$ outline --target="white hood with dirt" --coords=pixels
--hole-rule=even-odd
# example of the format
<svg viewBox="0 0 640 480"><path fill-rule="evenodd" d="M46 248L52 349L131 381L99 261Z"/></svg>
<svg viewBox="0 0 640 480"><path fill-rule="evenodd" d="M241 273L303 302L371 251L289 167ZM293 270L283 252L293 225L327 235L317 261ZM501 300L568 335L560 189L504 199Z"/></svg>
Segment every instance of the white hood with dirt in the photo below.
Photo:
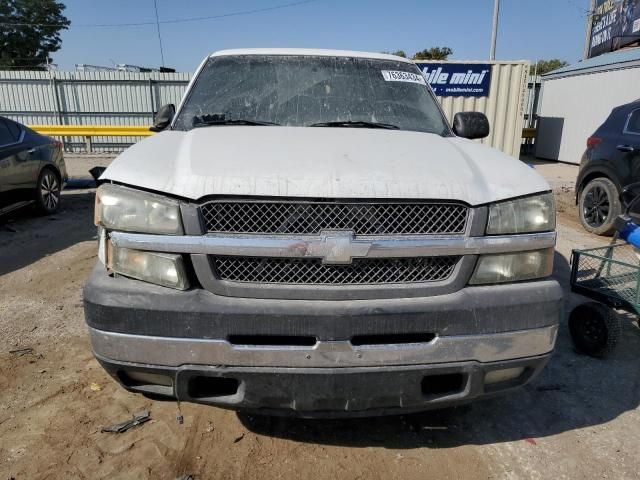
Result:
<svg viewBox="0 0 640 480"><path fill-rule="evenodd" d="M194 200L211 195L234 196L289 197L359 199L433 199L456 200L477 205L550 190L546 181L526 164L495 149L464 139L418 132L359 128L332 128L249 126L211 126L185 131L165 131L136 144L121 154L102 175L102 179Z"/></svg>

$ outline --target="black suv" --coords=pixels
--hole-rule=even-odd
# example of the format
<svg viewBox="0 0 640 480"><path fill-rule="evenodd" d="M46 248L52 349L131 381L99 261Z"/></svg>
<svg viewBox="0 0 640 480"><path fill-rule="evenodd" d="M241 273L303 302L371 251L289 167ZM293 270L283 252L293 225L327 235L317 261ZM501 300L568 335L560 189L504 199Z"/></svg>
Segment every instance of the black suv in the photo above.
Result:
<svg viewBox="0 0 640 480"><path fill-rule="evenodd" d="M609 235L613 233L615 219L622 212L618 194L625 185L640 181L640 99L631 103L615 108L605 121L587 141L587 149L582 158L576 185L576 199L579 206L579 215L582 224L587 231L600 235Z"/></svg>

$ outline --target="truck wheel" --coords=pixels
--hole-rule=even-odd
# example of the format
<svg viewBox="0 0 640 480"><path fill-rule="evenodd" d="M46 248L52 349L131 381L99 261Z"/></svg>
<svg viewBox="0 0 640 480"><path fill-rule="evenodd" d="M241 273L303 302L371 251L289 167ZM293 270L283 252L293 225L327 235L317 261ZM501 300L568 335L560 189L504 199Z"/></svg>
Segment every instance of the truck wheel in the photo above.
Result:
<svg viewBox="0 0 640 480"><path fill-rule="evenodd" d="M56 172L49 168L45 168L41 172L38 178L36 190L36 206L38 211L42 214L48 215L56 212L60 204L61 182Z"/></svg>
<svg viewBox="0 0 640 480"><path fill-rule="evenodd" d="M590 302L578 306L574 308L569 317L569 329L575 348L580 352L595 357L601 357L605 356L614 350L619 340L621 333L621 320L612 309L602 304L595 302Z"/></svg>
<svg viewBox="0 0 640 480"><path fill-rule="evenodd" d="M603 236L613 234L615 220L621 212L621 208L618 189L612 181L606 177L602 177L591 180L582 190L579 199L579 212L580 220L583 226L588 232Z"/></svg>

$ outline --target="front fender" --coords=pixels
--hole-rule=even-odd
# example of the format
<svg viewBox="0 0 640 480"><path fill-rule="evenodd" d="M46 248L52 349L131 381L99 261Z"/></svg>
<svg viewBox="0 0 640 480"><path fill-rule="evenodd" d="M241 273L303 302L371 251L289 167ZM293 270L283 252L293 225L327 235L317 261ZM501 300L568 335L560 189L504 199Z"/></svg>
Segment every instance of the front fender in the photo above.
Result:
<svg viewBox="0 0 640 480"><path fill-rule="evenodd" d="M614 169L604 164L598 164L594 165L591 165L583 170L581 170L576 181L575 192L575 200L577 204L582 190L586 184L594 178L605 177L609 178L616 186L619 191L621 190L622 186L618 175Z"/></svg>

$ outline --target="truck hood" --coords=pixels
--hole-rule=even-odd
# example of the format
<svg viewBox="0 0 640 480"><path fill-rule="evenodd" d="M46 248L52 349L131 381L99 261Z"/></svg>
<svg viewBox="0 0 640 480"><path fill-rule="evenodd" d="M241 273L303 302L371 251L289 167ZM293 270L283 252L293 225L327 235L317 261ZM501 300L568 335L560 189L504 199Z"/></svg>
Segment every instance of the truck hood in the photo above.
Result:
<svg viewBox="0 0 640 480"><path fill-rule="evenodd" d="M527 165L497 150L468 140L425 133L377 129L250 126L218 126L193 129L189 132L166 131L137 143L117 157L100 178L116 182L195 200L208 195L269 196L285 197L385 199L436 199L457 200L476 205L549 190L547 182Z"/></svg>

